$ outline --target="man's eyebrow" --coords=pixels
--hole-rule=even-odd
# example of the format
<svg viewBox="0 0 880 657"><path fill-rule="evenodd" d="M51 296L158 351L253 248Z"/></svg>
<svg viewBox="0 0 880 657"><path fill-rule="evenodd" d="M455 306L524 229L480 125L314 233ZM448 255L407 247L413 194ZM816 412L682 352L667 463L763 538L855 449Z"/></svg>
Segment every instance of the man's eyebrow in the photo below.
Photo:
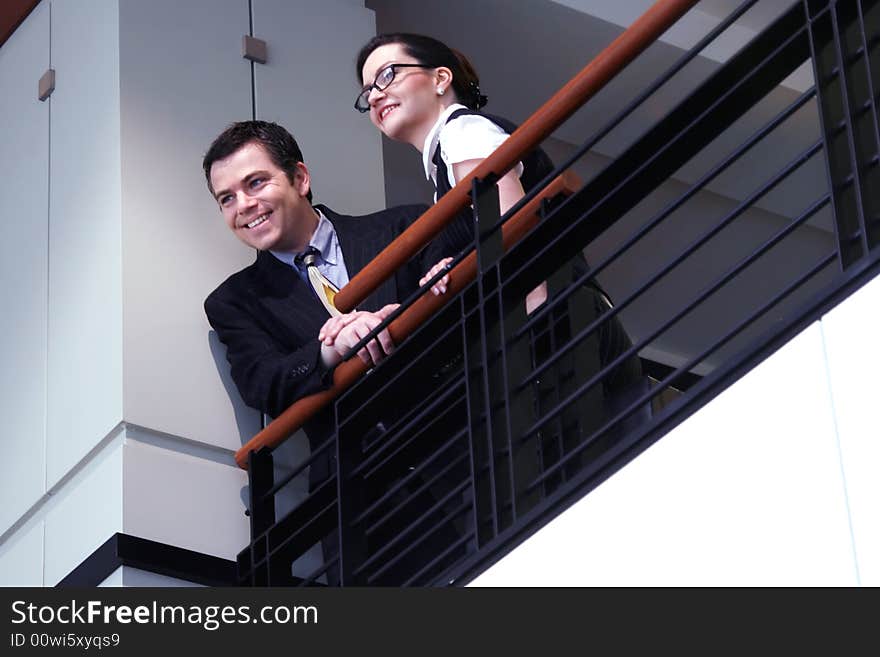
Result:
<svg viewBox="0 0 880 657"><path fill-rule="evenodd" d="M266 170L256 170L251 172L244 176L241 180L242 183L247 183L251 179L256 176L260 175L267 176L271 174ZM215 199L218 200L225 194L230 193L230 190L226 189L223 189L215 192Z"/></svg>

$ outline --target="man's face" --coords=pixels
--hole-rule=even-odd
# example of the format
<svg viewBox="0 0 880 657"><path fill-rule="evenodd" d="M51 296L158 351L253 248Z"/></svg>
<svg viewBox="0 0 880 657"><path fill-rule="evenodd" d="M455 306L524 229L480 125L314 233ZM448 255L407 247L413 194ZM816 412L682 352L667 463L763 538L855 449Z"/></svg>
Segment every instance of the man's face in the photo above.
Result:
<svg viewBox="0 0 880 657"><path fill-rule="evenodd" d="M269 155L259 143L253 142L247 144L227 158L215 162L210 169L211 184L227 225L242 242L256 249L298 252L305 249L317 225L317 217L306 196L309 190L310 180L308 171L304 164L298 163L293 182L289 180L287 174L273 162Z"/></svg>

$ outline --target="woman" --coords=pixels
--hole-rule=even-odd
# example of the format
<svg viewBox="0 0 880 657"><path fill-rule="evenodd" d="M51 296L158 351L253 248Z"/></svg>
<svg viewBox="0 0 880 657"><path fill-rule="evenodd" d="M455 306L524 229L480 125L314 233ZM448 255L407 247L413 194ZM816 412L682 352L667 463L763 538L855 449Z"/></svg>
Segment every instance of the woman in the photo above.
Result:
<svg viewBox="0 0 880 657"><path fill-rule="evenodd" d="M362 48L355 66L363 86L355 101L355 109L368 114L373 124L389 138L408 143L421 153L424 171L434 184L436 201L489 156L516 128L509 120L480 111L488 99L480 92L479 79L466 57L437 40L424 35L398 33L375 36ZM497 182L502 215L555 168L549 158L539 147L533 151ZM641 370L639 358L631 356L604 378L605 408L612 411L641 391ZM593 354L598 350L599 363L604 366L630 347L631 343L618 319L614 318L601 326ZM578 304L577 316L587 323L612 307L607 297L594 281L590 281L568 302ZM469 208L441 234L442 254L454 254L473 241L472 215ZM547 284L543 283L526 297L526 312L530 313L547 300ZM569 325L563 308L561 318L555 310L545 335L551 331L565 341L559 330L561 324ZM549 356L550 346L541 347L542 339L538 335L532 353L533 365ZM452 260L445 257L422 278L422 284ZM440 280L432 289L435 294L445 293L448 276ZM574 271L586 271L583 258L575 258Z"/></svg>
<svg viewBox="0 0 880 657"><path fill-rule="evenodd" d="M409 143L421 153L424 170L435 186L435 200L447 192L498 147L516 127L507 119L479 112L488 100L480 91L479 81L474 69L463 55L431 37L416 34L399 33L380 35L370 40L357 57L357 69L364 86L354 106L361 112L368 112L374 125L389 138ZM530 189L554 169L552 163L542 150L536 149L497 182L502 215L525 195L524 189ZM442 234L444 253L457 253L474 239L469 209ZM547 299L546 285L542 284L526 297L526 312L530 313ZM445 277L432 288L434 294L445 293L449 277ZM423 280L427 280L452 259L446 258L431 269Z"/></svg>

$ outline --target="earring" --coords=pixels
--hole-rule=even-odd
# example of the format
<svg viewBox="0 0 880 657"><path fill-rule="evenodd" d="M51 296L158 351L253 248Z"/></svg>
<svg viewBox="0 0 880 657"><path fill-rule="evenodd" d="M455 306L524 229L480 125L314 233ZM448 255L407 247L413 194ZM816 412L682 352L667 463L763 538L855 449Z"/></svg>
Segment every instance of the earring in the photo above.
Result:
<svg viewBox="0 0 880 657"><path fill-rule="evenodd" d="M437 90L437 95L441 96L444 95L445 91L445 89L441 87L437 87L436 92Z"/></svg>

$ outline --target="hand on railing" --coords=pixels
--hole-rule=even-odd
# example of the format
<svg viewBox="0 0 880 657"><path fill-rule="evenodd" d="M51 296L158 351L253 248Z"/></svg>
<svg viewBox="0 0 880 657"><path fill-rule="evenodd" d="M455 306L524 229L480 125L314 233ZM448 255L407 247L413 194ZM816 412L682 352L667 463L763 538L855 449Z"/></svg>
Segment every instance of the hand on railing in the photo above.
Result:
<svg viewBox="0 0 880 657"><path fill-rule="evenodd" d="M446 257L433 266L419 281L419 286L424 286L434 277L446 268L454 259L450 257ZM432 293L436 296L446 293L449 282L449 276L448 273L440 279L430 288Z"/></svg>
<svg viewBox="0 0 880 657"><path fill-rule="evenodd" d="M355 311L330 318L319 331L318 339L321 343L321 357L326 367L333 367L339 364L351 349L382 323L401 304L388 304L377 312ZM383 329L377 336L358 351L357 355L367 365L376 365L394 351L395 345L387 329Z"/></svg>

